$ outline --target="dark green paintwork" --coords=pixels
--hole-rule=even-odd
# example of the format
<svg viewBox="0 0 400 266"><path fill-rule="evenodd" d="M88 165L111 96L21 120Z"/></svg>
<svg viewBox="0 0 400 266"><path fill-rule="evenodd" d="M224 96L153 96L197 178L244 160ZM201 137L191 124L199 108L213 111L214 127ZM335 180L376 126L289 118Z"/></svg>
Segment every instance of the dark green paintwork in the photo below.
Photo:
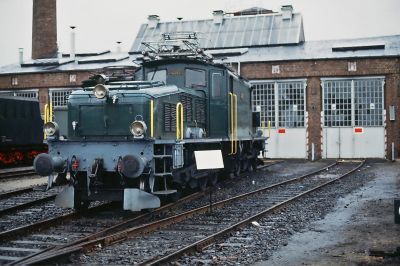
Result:
<svg viewBox="0 0 400 266"><path fill-rule="evenodd" d="M176 132L164 132L164 104L169 103L175 106L180 100L179 96L183 94L190 97L192 101L193 111L192 118L196 112L194 103L195 99L206 99L206 125L197 125L197 127L205 127L206 137L217 138L224 138L229 137L230 115L229 110L228 91L237 94L238 104L238 138L251 138L252 127L250 95L250 88L247 82L233 74L223 66L189 60L171 61L163 60L145 64L136 74L136 79L142 79L147 76L148 72L167 69L167 85L150 88L134 89L124 86L110 84L110 95L108 99L96 99L91 90L78 91L70 95L68 108L69 112L68 132L69 138L102 138L106 137L125 138L132 138L128 126L137 118L142 117L148 127L146 137L150 136L150 100L154 100L154 139L172 139L176 138ZM206 71L206 87L185 88L185 72L186 68L195 69L201 69ZM213 98L211 92L212 82L212 77L214 73L220 74L222 78L221 87L221 95ZM184 127L196 127L196 122L184 121ZM74 133L72 127L72 120L79 123ZM118 103L113 103L111 99L114 94L118 97Z"/></svg>

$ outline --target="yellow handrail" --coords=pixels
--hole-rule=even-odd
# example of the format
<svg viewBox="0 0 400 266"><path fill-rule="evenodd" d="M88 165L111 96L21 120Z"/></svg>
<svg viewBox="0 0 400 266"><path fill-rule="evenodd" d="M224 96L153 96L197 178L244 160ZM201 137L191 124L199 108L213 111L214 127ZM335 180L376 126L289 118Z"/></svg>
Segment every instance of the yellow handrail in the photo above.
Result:
<svg viewBox="0 0 400 266"><path fill-rule="evenodd" d="M237 122L238 124L237 117L237 95L233 93L229 92L229 96L230 110L231 115L230 124L230 129L231 149L231 153L228 155L232 155L237 153L237 145L238 147L237 140Z"/></svg>
<svg viewBox="0 0 400 266"><path fill-rule="evenodd" d="M233 115L234 117L233 106L233 95L230 91L228 94L228 98L230 107L230 115L231 113L230 122L230 133L231 149L231 153L228 154L231 155L234 153L233 133L234 123Z"/></svg>
<svg viewBox="0 0 400 266"><path fill-rule="evenodd" d="M237 148L238 144L237 139L237 128L238 124L237 111L237 95L235 94L233 94L234 100L234 131L234 148L235 146L234 154L237 154Z"/></svg>
<svg viewBox="0 0 400 266"><path fill-rule="evenodd" d="M47 122L51 122L53 121L53 117L52 113L53 115L52 105L50 104L45 104L44 109L44 124L46 124ZM48 138L47 137L45 133L44 135L44 139Z"/></svg>
<svg viewBox="0 0 400 266"><path fill-rule="evenodd" d="M49 105L49 122L53 122L53 108L51 102Z"/></svg>
<svg viewBox="0 0 400 266"><path fill-rule="evenodd" d="M178 102L176 106L176 138L177 140L181 139L182 140L184 135L183 130L183 107L182 103Z"/></svg>
<svg viewBox="0 0 400 266"><path fill-rule="evenodd" d="M44 109L44 123L45 123L49 122L47 121L48 115L48 104L45 104Z"/></svg>
<svg viewBox="0 0 400 266"><path fill-rule="evenodd" d="M47 122L48 118L48 104L45 104L44 109L44 123L45 125L48 121ZM44 134L44 139L48 138L47 137L45 133Z"/></svg>
<svg viewBox="0 0 400 266"><path fill-rule="evenodd" d="M49 104L50 107L49 108L50 112L49 110L49 118L50 122L53 122L53 105L51 104Z"/></svg>
<svg viewBox="0 0 400 266"><path fill-rule="evenodd" d="M153 138L154 136L154 102L152 99L150 102L150 137Z"/></svg>

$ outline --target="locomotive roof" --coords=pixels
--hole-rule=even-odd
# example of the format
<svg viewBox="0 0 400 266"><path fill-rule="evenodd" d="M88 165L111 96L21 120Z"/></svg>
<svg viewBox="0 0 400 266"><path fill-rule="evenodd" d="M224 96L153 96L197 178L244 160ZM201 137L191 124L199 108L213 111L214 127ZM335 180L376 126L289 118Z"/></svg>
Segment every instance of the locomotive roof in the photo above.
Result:
<svg viewBox="0 0 400 266"><path fill-rule="evenodd" d="M183 58L164 58L156 60L147 61L142 64L142 67L154 67L163 65L179 63L190 64L196 64L206 66L211 66L226 70L233 76L245 82L249 81L245 78L237 74L235 70L230 68L225 64L208 61L200 60L192 58L187 58L181 57Z"/></svg>

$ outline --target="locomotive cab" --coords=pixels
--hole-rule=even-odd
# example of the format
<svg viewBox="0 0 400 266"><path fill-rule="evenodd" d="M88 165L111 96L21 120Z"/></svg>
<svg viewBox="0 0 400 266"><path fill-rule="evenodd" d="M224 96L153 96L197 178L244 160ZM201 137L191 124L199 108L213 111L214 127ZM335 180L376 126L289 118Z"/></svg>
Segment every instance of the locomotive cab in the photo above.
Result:
<svg viewBox="0 0 400 266"><path fill-rule="evenodd" d="M247 122L252 120L252 112L247 111L251 104L251 86L247 81L222 65L214 64L206 64L205 62L185 59L179 60L173 60L153 61L143 64L143 67L138 71L137 78L150 81L157 81L194 91L199 91L203 93L206 100L206 121L205 129L208 137L229 137L230 118L231 112L230 108L231 102L230 95L236 95L238 112L242 114L238 119L238 137L250 137L254 129L252 124ZM188 122L200 122L195 119L190 121L190 117L187 121Z"/></svg>

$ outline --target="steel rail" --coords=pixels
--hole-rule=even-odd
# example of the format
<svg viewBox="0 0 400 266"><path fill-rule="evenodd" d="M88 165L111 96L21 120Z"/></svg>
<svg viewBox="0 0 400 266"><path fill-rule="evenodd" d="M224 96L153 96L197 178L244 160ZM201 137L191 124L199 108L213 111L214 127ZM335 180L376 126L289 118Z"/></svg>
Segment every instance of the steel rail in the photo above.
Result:
<svg viewBox="0 0 400 266"><path fill-rule="evenodd" d="M12 171L0 172L0 179L16 178L21 177L34 175L38 175L37 174L33 169L25 169L23 170L18 170Z"/></svg>
<svg viewBox="0 0 400 266"><path fill-rule="evenodd" d="M184 220L196 214L200 214L206 212L210 207L210 205L207 205L182 213L175 215L153 222L135 227L122 231L92 239L88 241L78 243L74 245L70 244L69 245L56 247L48 252L42 253L38 256L34 256L16 262L11 265L15 265L44 263L66 255L85 250L89 250L99 245L104 246L110 245L133 237L154 231ZM211 207L221 207L236 200L254 195L284 185L289 184L319 173L337 164L337 162L335 162L311 172L300 176L271 185L227 199L216 202L211 204Z"/></svg>
<svg viewBox="0 0 400 266"><path fill-rule="evenodd" d="M263 163L267 163L261 166L257 167L257 170L262 170L266 168L274 165L277 164L284 162L284 160L275 160L277 161L272 161L265 162Z"/></svg>
<svg viewBox="0 0 400 266"><path fill-rule="evenodd" d="M362 161L357 167L338 177L301 193L284 201L274 205L250 217L246 218L241 221L210 236L204 238L194 243L180 249L170 254L160 257L155 258L147 261L140 265L164 265L169 262L173 260L177 259L186 253L202 250L204 247L208 246L229 233L245 226L255 220L267 214L282 208L292 202L315 191L320 189L349 175L357 170L362 167L365 161Z"/></svg>
<svg viewBox="0 0 400 266"><path fill-rule="evenodd" d="M50 201L54 199L55 199L56 195L53 195L49 196L41 198L24 203L20 204L0 210L0 216L1 216L12 213L12 212L30 207L38 204Z"/></svg>
<svg viewBox="0 0 400 266"><path fill-rule="evenodd" d="M24 188L10 191L5 192L0 194L0 199L2 199L9 198L9 197L25 193L30 192L32 192L34 189L34 187L26 187L28 188Z"/></svg>

